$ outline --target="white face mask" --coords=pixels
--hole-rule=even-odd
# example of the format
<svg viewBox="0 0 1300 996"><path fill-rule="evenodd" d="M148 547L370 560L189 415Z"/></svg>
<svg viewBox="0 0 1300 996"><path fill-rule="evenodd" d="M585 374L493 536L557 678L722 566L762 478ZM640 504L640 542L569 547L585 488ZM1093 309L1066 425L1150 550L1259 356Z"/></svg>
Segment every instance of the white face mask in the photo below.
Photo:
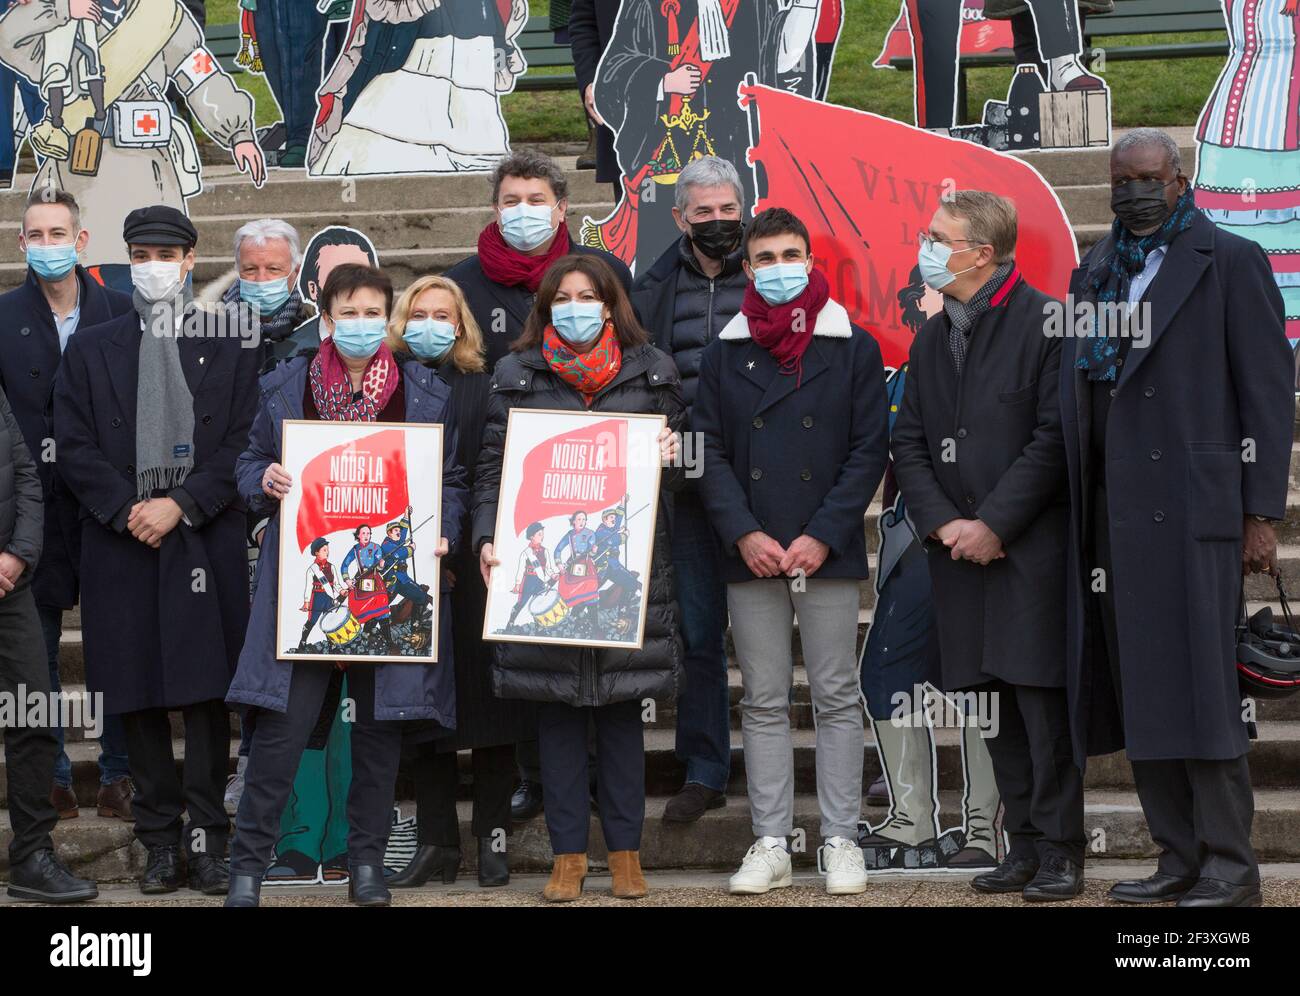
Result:
<svg viewBox="0 0 1300 996"><path fill-rule="evenodd" d="M146 301L155 302L170 299L180 292L182 279L181 266L179 262L150 261L131 264L132 283Z"/></svg>

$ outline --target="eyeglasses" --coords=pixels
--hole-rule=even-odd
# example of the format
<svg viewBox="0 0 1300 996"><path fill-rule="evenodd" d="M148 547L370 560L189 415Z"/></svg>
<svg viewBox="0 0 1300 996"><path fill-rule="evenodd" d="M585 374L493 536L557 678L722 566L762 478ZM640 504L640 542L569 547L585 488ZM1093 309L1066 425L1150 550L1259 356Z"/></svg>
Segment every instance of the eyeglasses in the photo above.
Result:
<svg viewBox="0 0 1300 996"><path fill-rule="evenodd" d="M934 238L927 232L919 231L917 232L919 246L926 251L930 251L936 243L948 244L962 242L975 242L971 239L952 239ZM981 245L983 243L975 243Z"/></svg>

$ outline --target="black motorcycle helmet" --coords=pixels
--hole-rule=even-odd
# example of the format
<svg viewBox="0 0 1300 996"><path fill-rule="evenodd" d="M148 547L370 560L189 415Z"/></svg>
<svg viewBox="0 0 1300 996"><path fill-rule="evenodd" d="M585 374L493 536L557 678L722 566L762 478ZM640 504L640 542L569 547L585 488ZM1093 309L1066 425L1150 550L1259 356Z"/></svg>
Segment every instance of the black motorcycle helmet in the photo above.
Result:
<svg viewBox="0 0 1300 996"><path fill-rule="evenodd" d="M1239 684L1242 695L1258 699L1276 699L1285 698L1300 690L1300 632L1296 631L1279 573L1275 578L1285 622L1285 627L1275 625L1271 607L1265 606L1247 620L1243 593L1241 620L1237 629L1238 639L1236 659Z"/></svg>

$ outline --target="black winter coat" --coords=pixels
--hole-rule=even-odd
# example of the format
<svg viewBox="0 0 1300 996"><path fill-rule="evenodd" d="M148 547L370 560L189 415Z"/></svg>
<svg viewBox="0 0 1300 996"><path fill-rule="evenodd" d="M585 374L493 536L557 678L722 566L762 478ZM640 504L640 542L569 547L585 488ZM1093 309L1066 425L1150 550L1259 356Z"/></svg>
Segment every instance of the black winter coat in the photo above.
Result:
<svg viewBox="0 0 1300 996"><path fill-rule="evenodd" d="M957 690L998 678L1013 684L1046 687L1064 686L1064 583L1062 566L1068 511L1058 387L1061 339L1044 336L1044 309L1053 300L1021 280L1003 299L980 317L970 335L962 376L958 377L948 342L950 322L943 312L927 320L912 345L903 399L891 439L895 474L910 517L927 550L934 595L944 690ZM1001 539L1006 556L983 567L966 560L952 561L949 550L928 536L943 523L964 518L979 518Z"/></svg>
<svg viewBox="0 0 1300 996"><path fill-rule="evenodd" d="M1203 217L1172 242L1147 295L1152 323L1146 348L1134 341L1118 378L1108 417L1105 451L1115 613L1124 705L1122 724L1110 686L1107 656L1090 620L1091 588L1083 542L1092 511L1091 391L1083 374L1073 366L1081 342L1064 340L1060 390L1071 499L1067 586L1068 673L1076 763L1082 767L1088 755L1126 749L1129 759L1234 758L1248 749L1235 664L1235 624L1240 603L1243 516L1285 517L1294 419L1293 356L1285 336L1283 303L1264 253L1257 244L1225 231ZM1072 277L1071 292L1077 302L1088 297L1088 274L1107 264L1114 245L1108 237L1092 249Z"/></svg>
<svg viewBox="0 0 1300 996"><path fill-rule="evenodd" d="M677 489L684 478L683 467L664 467L647 595L643 649L582 648L515 642L497 643L493 678L495 693L502 697L566 703L575 706L599 706L621 701L675 695L682 654L673 583L670 531L663 492ZM473 533L475 550L494 536L508 412L514 408L624 413L650 413L666 415L668 427L680 432L686 419L677 372L670 358L649 344L625 350L620 372L587 409L580 395L551 371L537 346L508 356L498 363L491 378L487 417L474 490Z"/></svg>
<svg viewBox="0 0 1300 996"><path fill-rule="evenodd" d="M443 275L456 282L465 294L470 310L483 333L488 370L494 369L498 361L510 352L510 346L520 335L528 315L532 308L535 295L524 286L506 286L490 280L482 270L477 254L462 259ZM632 277L627 265L609 253L572 242L570 252L575 255L596 255L609 264L627 292L632 290Z"/></svg>
<svg viewBox="0 0 1300 996"><path fill-rule="evenodd" d="M0 296L0 318L5 324L0 336L0 387L5 393L37 467L46 505L43 550L40 566L31 585L37 604L66 609L75 606L78 596L77 564L80 552L77 504L56 472L56 463L42 458L52 437L51 398L55 376L62 358L57 332L49 305L34 275L29 270L24 284ZM76 270L79 287L79 329L87 329L132 310L131 296L104 287L79 266Z"/></svg>
<svg viewBox="0 0 1300 996"><path fill-rule="evenodd" d="M28 584L40 561L43 536L42 492L35 464L3 391L0 389L0 553L9 553L25 562L26 567L18 580L18 586Z"/></svg>
<svg viewBox="0 0 1300 996"><path fill-rule="evenodd" d="M580 97L595 80L600 59L613 34L614 26L620 7L620 0L573 0L568 23L570 41ZM614 149L614 133L609 127L597 125L597 157L596 178L598 182L616 183L620 181L621 172Z"/></svg>

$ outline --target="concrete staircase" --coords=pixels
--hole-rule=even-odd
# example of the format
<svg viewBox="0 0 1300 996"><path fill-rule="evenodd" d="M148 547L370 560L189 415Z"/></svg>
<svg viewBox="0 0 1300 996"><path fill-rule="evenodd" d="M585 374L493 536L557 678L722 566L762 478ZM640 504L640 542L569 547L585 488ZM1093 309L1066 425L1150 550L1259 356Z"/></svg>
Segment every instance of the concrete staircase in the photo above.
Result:
<svg viewBox="0 0 1300 996"><path fill-rule="evenodd" d="M488 189L482 177L399 178L317 181L275 173L260 192L231 168L209 167L205 192L190 204L200 235L200 284L233 266L231 240L235 229L248 218L274 214L292 221L305 236L326 224L344 223L369 232L399 287L423 272L442 269L471 251L478 232L488 219ZM673 754L676 713L672 705L662 706L646 730L647 814L641 859L647 868L732 868L752 841L739 732L740 677L729 645L732 734L732 777L728 804L691 827L673 827L660 819L668 797L680 786L684 770ZM1250 762L1256 797L1255 845L1263 861L1300 862L1300 698L1260 704L1260 738L1252 747ZM61 822L55 836L61 853L79 871L105 881L129 879L140 871L144 851L132 841L128 825L95 816L98 746L73 729L67 736L76 793L83 808L79 819ZM1087 776L1087 827L1106 847L1096 856L1111 859L1149 858L1154 855L1126 759L1120 754L1093 760ZM1033 155L1033 163L1055 185L1083 249L1100 238L1110 223L1106 150ZM796 634L792 714L796 770L796 824L807 832L808 852L796 857L806 867L818 842L811 701ZM958 730L938 732L941 818L945 827L959 823L962 773ZM1282 571L1300 591L1300 441L1293 450L1290 500L1280 532ZM513 866L520 870L546 870L551 858L543 819L518 827L511 843ZM595 184L592 172L575 172L568 158L572 223L586 214L603 216L609 205L609 187ZM71 690L85 687L79 612L67 613L61 657L64 688ZM0 288L22 279L22 259L12 241L0 243ZM0 223L17 223L24 195L0 194ZM1252 610L1276 595L1267 579L1252 578L1247 587ZM880 773L871 731L866 734L864 787ZM864 583L859 613L860 639L870 621L875 590ZM4 873L9 832L7 810L0 808L0 874ZM876 549L877 498L864 522L869 549ZM460 812L466 857L473 858L467 801ZM1176 129L1189 174L1193 160L1189 129ZM178 765L185 749L178 716L173 731ZM867 808L863 817L874 825L885 818L885 809ZM0 759L0 807L5 804L7 773ZM410 779L402 777L398 798L411 799ZM91 233L100 239L117 238L120 233ZM25 192L29 181L20 177L14 187ZM468 779L468 755L461 758ZM599 848L598 826L591 839Z"/></svg>

